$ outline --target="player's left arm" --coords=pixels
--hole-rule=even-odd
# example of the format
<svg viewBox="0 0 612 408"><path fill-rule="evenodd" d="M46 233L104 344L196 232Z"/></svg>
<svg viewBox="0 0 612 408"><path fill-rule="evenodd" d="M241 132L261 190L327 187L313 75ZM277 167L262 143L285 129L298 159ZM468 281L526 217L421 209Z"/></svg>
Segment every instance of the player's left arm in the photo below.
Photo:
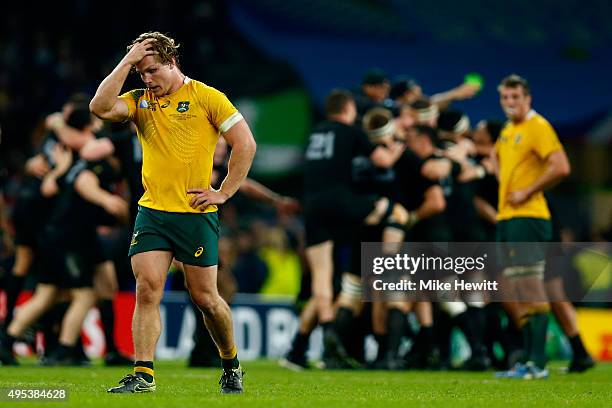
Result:
<svg viewBox="0 0 612 408"><path fill-rule="evenodd" d="M459 85L456 87L446 91L432 95L430 99L433 104L437 105L440 110L445 110L454 101L469 99L473 98L480 90L481 86L473 84L464 83Z"/></svg>
<svg viewBox="0 0 612 408"><path fill-rule="evenodd" d="M236 193L245 179L251 166L256 150L256 143L249 127L244 119L241 119L222 134L223 136L232 149L228 165L228 171L227 175L223 181L219 190L211 190L200 188L190 189L186 192L196 195L190 201L190 206L195 209L199 208L203 211L208 205L223 204Z"/></svg>
<svg viewBox="0 0 612 408"><path fill-rule="evenodd" d="M52 152L53 158L56 164L55 167L44 176L40 187L40 191L43 196L47 198L52 197L58 194L60 189L58 183L58 179L66 173L72 164L72 151L60 144L56 144Z"/></svg>
<svg viewBox="0 0 612 408"><path fill-rule="evenodd" d="M508 201L511 205L516 206L525 202L534 194L540 191L543 191L552 187L558 183L563 179L569 176L571 170L568 158L564 150L560 149L552 152L548 155L546 169L542 175L533 183L525 189L508 193Z"/></svg>

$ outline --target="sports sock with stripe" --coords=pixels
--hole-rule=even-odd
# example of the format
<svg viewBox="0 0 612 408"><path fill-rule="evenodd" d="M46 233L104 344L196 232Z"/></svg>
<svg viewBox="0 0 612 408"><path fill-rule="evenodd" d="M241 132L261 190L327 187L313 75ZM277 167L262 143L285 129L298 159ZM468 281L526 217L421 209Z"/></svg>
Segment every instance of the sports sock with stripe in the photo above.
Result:
<svg viewBox="0 0 612 408"><path fill-rule="evenodd" d="M154 366L153 361L136 361L134 364L134 374L142 378L146 381L150 383L154 381Z"/></svg>

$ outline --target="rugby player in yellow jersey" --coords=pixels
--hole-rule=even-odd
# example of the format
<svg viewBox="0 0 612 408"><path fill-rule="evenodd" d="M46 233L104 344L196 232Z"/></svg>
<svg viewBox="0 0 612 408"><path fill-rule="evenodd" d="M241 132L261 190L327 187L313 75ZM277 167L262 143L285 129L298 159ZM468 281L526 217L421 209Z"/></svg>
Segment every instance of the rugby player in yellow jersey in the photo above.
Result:
<svg viewBox="0 0 612 408"><path fill-rule="evenodd" d="M499 197L496 236L498 242L546 242L552 239L551 217L543 192L570 174L570 167L568 158L553 128L549 122L531 108L530 88L526 80L517 75L511 75L502 80L499 89L501 106L509 120L501 132L494 149L499 181ZM517 313L513 316L524 332L526 364L520 364L512 370L499 376L530 379L547 377L545 349L549 307L543 281L545 258L544 250L536 245L519 245L515 246L507 245L502 253L503 271L517 300L524 300L514 305Z"/></svg>
<svg viewBox="0 0 612 408"><path fill-rule="evenodd" d="M128 48L128 52L114 69L101 83L90 105L91 111L102 119L114 121L134 121L143 151L142 179L145 191L140 201L129 253L136 281L136 303L132 325L135 353L134 374L129 374L120 381L121 385L107 390L112 393L149 392L155 390L153 363L155 349L161 330L159 307L168 270L173 257L184 264L186 285L194 302L200 307L206 325L219 350L224 370L220 381L222 393L242 393L242 373L233 336L231 313L227 304L219 295L217 289L218 238L219 224L216 206L225 202L236 192L248 173L257 146L246 122L224 94L209 86L185 76L177 64L179 47L173 39L157 32L148 32L140 35ZM214 152L220 133L232 148L227 175L217 191L210 187ZM125 80L133 68L140 75L146 87L119 95Z"/></svg>

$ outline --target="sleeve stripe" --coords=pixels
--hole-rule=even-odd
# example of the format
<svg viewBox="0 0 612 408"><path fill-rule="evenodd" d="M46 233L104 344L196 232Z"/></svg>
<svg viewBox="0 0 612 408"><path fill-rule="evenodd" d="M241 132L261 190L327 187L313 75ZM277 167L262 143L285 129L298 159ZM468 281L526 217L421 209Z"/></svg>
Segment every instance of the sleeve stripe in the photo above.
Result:
<svg viewBox="0 0 612 408"><path fill-rule="evenodd" d="M239 113L241 112L235 112L220 125L220 131L224 133L226 132L237 123L243 119L243 116Z"/></svg>

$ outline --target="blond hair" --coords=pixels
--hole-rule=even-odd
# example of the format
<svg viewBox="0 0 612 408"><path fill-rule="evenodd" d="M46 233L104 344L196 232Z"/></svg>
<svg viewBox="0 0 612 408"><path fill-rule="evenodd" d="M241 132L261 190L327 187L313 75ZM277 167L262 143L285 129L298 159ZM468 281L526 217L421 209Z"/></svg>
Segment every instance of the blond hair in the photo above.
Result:
<svg viewBox="0 0 612 408"><path fill-rule="evenodd" d="M165 64L175 63L178 67L178 61L179 55L178 51L180 44L176 43L175 40L167 35L166 35L156 31L152 32L146 32L139 35L127 48L128 52L132 46L145 40L152 38L157 40L150 45L157 53L155 56L160 63Z"/></svg>

